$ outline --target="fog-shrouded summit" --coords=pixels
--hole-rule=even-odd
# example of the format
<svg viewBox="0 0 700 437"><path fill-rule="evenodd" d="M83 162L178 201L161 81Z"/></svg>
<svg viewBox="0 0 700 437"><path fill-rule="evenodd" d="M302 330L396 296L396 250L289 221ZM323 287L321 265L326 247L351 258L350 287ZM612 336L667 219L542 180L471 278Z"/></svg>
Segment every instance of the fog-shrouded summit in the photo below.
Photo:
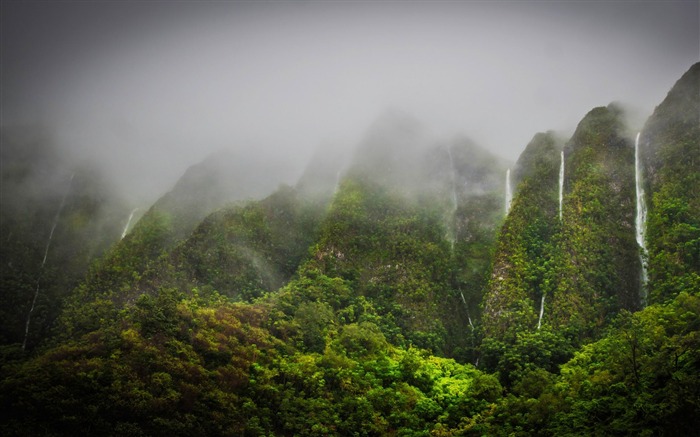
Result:
<svg viewBox="0 0 700 437"><path fill-rule="evenodd" d="M347 169L348 161L348 149L338 144L324 144L315 151L295 186L299 190L300 194L313 200L322 202L327 201L338 191L340 183Z"/></svg>
<svg viewBox="0 0 700 437"><path fill-rule="evenodd" d="M623 2L361 2L173 2L2 2L2 128L20 123L44 125L62 152L95 162L105 179L138 202L151 202L167 191L185 169L222 147L253 155L263 149L284 156L288 164L302 169L319 144L355 144L367 125L389 106L409 111L440 138L461 133L502 158L514 160L520 151L522 139L549 128L571 133L580 114L602 102L619 101L633 108L641 121L666 92L663 84L673 82L699 55L697 2L663 2L627 1Z"/></svg>
<svg viewBox="0 0 700 437"><path fill-rule="evenodd" d="M154 212L166 214L177 237L181 238L185 236L207 215L231 202L261 199L272 193L280 184L291 184L298 177L296 168L276 156L262 156L252 150L248 153L244 151L234 151L226 149L214 153L198 164L189 167L172 189L155 203L152 208Z"/></svg>

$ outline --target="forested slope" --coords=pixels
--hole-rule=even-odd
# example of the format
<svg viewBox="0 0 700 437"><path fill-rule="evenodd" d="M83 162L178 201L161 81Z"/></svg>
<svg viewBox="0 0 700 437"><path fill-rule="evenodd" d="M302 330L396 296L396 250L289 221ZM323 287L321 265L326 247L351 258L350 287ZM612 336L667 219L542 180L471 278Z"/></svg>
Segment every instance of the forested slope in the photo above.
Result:
<svg viewBox="0 0 700 437"><path fill-rule="evenodd" d="M583 117L572 137L564 141L550 132L535 135L511 170L513 200L506 212L506 163L464 138L443 142L431 141L416 121L401 113L389 112L372 126L347 164L317 158L295 187L281 186L269 195L231 204L196 195L208 185L208 172L192 171L168 197L154 206L125 238L115 243L85 271L57 263L38 277L50 282L64 268L66 279L49 283L56 291L44 296L58 320L47 317L28 348L23 348L19 317L7 319L0 360L0 431L5 435L545 435L693 435L700 425L700 318L698 190L700 129L698 91L700 65L694 65L673 88L640 133L640 166L635 165L635 139L618 104L595 108ZM90 196L79 197L78 172L66 197L53 196L44 213L34 212L42 230L64 198L61 227L86 233L72 239L56 236L56 254L98 254L102 243L87 244L96 224L83 209ZM16 208L3 213L3 238L17 242L3 247L3 255L41 266L41 238L33 238L28 212ZM19 291L29 296L36 272L27 270L18 292L4 293L3 311L7 314ZM638 245L640 196L649 204L644 245ZM22 181L23 168L3 169L3 180ZM3 270L3 287L16 279L14 271ZM196 203L215 211L189 211Z"/></svg>

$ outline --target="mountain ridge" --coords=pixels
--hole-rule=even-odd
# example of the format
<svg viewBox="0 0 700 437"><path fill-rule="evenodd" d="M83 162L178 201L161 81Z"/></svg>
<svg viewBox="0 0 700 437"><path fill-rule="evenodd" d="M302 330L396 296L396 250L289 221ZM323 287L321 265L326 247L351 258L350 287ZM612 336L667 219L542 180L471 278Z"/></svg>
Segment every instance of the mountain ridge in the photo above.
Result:
<svg viewBox="0 0 700 437"><path fill-rule="evenodd" d="M67 434L88 430L107 435L348 435L658 435L688 434L698 427L700 308L698 194L690 189L700 176L700 121L687 113L700 110L697 94L699 63L676 83L642 130L640 143L645 195L649 205L646 239L648 254L637 244L635 143L624 123L624 111L614 104L589 110L567 142L550 132L535 134L509 172L508 164L464 137L441 143L427 136L409 115L394 112L376 121L346 167L321 152L295 186L275 186L260 199L229 203L224 192L198 197L197 192L239 175L221 175L232 168L222 158L194 167L128 233L101 256L61 302L63 308L52 333L41 342L38 333L25 352L14 339L1 347L0 428L6 435ZM642 266L648 266L649 282L644 281ZM514 195L507 209L506 192Z"/></svg>

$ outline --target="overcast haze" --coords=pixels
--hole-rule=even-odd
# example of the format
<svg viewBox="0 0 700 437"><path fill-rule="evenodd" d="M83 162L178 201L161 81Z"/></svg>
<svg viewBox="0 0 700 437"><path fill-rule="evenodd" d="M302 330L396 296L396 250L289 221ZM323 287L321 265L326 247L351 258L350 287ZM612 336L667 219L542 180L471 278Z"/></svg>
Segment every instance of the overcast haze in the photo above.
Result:
<svg viewBox="0 0 700 437"><path fill-rule="evenodd" d="M514 161L535 133L551 129L569 133L591 108L617 101L632 107L638 117L647 117L679 77L700 58L700 14L697 2L346 2L212 2L52 2L15 3L2 1L2 126L28 124L46 126L53 140L67 152L99 162L106 177L125 189L153 197L170 188L186 167L203 159L211 151L226 147L247 151L289 154L290 165L304 166L314 149L324 144L356 145L371 122L390 107L412 114L439 138L466 135L485 148Z"/></svg>

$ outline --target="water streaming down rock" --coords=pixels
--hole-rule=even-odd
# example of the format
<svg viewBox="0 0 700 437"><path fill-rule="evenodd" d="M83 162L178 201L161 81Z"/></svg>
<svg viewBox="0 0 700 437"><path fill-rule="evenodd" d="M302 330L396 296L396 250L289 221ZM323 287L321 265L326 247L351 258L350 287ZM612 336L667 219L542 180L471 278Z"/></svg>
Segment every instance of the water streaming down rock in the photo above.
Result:
<svg viewBox="0 0 700 437"><path fill-rule="evenodd" d="M559 218L561 222L563 218L563 200L564 178L565 165L564 156L564 152L562 149L560 156L559 184Z"/></svg>
<svg viewBox="0 0 700 437"><path fill-rule="evenodd" d="M453 211L457 211L457 204L456 181L456 173L453 158L450 147L448 145L447 150L450 162L451 174L452 201Z"/></svg>
<svg viewBox="0 0 700 437"><path fill-rule="evenodd" d="M506 215L507 215L510 209L511 204L512 200L512 193L510 179L510 169L507 169L506 176L505 198L505 211Z"/></svg>
<svg viewBox="0 0 700 437"><path fill-rule="evenodd" d="M643 294L647 278L647 267L645 261L646 252L645 237L646 214L647 214L640 161L639 156L639 149L640 133L637 133L635 141L635 177L636 199L635 237L640 249L640 258L642 270L642 282Z"/></svg>
<svg viewBox="0 0 700 437"><path fill-rule="evenodd" d="M544 312L545 296L545 294L543 293L541 298L541 302L539 316L537 328L538 330L540 329L543 316Z"/></svg>
<svg viewBox="0 0 700 437"><path fill-rule="evenodd" d="M128 218L127 222L121 235L121 239L123 239L126 235L129 229L129 227L133 219L135 212L140 208L136 208L132 210Z"/></svg>
<svg viewBox="0 0 700 437"><path fill-rule="evenodd" d="M452 223L449 227L449 230L452 234L447 237L449 237L452 250L454 251L454 247L456 238L456 222L457 202L458 204L456 188L457 182L456 172L454 164L453 157L451 152L451 148L447 145L447 150L449 159L450 167L451 184L452 202L452 209L451 213Z"/></svg>
<svg viewBox="0 0 700 437"><path fill-rule="evenodd" d="M453 219L455 215L457 210L458 203L457 192L457 178L456 171L450 147L448 145L447 150L450 162L451 176L452 204L452 211ZM468 320L470 327L474 330L474 326L470 316L469 307L463 293L460 289L460 295L463 303L465 307ZM454 248L456 233L455 225L453 221L452 232L453 234L451 244L452 251L454 252Z"/></svg>
<svg viewBox="0 0 700 437"><path fill-rule="evenodd" d="M337 194L338 191L340 186L341 176L341 170L338 170L336 174L336 181L334 189L334 195Z"/></svg>
<svg viewBox="0 0 700 437"><path fill-rule="evenodd" d="M69 185L62 198L53 221L45 249L43 258L39 269L36 287L30 308L27 317L25 325L25 332L21 350L25 350L28 337L32 313L35 309L36 303L40 290L40 283L41 277L47 258L55 230L66 200L71 188L75 173L73 173L70 178Z"/></svg>
<svg viewBox="0 0 700 437"><path fill-rule="evenodd" d="M469 312L467 303L462 291L460 291L461 298L465 307L467 311L467 315L469 324L472 329L474 329L474 325L473 325L471 317Z"/></svg>
<svg viewBox="0 0 700 437"><path fill-rule="evenodd" d="M635 177L636 199L636 217L635 222L636 240L642 250L645 251L644 231L646 218L646 209L640 165L639 154L639 145L640 133L637 133L635 141Z"/></svg>

